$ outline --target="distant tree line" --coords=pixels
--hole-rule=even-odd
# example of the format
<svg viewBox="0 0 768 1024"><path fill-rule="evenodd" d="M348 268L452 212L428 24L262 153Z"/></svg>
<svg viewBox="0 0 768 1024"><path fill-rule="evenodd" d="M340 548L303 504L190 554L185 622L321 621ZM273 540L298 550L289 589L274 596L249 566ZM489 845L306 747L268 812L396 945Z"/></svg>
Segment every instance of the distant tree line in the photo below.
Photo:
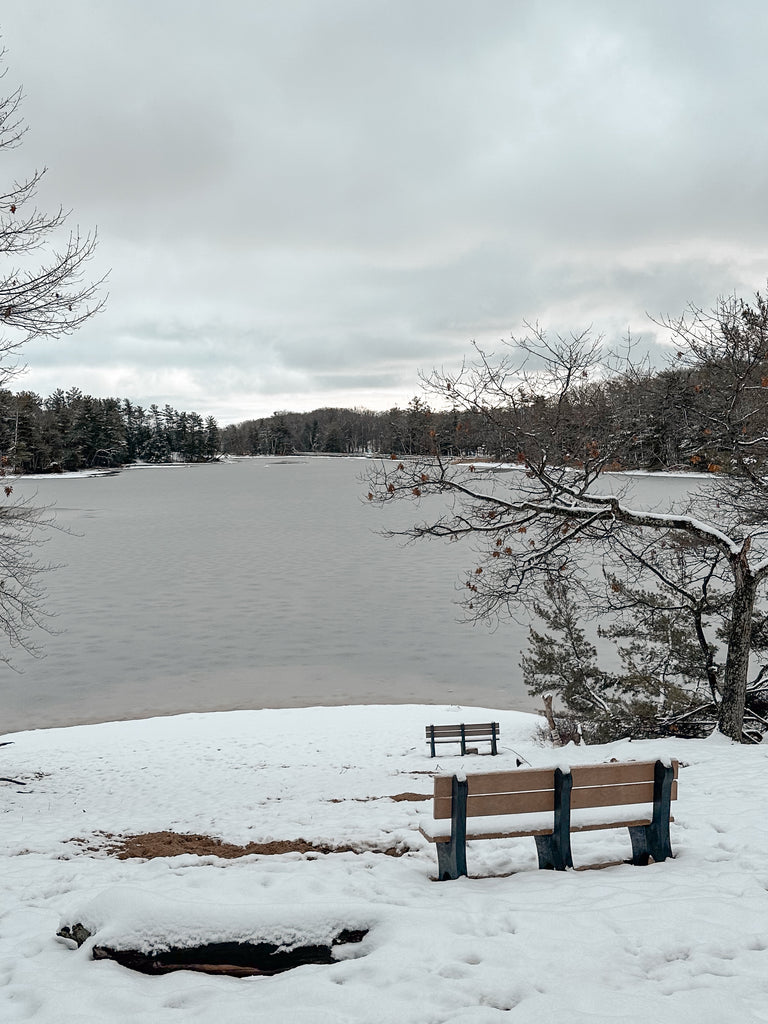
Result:
<svg viewBox="0 0 768 1024"><path fill-rule="evenodd" d="M288 455L306 452L337 454L352 454L369 451L395 451L399 453L415 453L425 451L428 444L431 412L417 397L403 410L395 408L385 412L376 412L360 408L320 408L307 413L280 411L269 417L242 422L222 428L222 447L224 452L239 455Z"/></svg>
<svg viewBox="0 0 768 1024"><path fill-rule="evenodd" d="M95 467L117 467L137 461L160 463L178 459L195 462L209 461L221 454L283 456L303 453L334 454L379 453L412 456L439 453L451 457L515 461L520 454L509 450L505 416L523 417L531 431L545 430L548 421L558 418L548 458L565 466L576 459L586 427L596 451L615 449L617 436L622 436L621 459L608 468L659 470L684 467L716 473L728 461L729 451L712 427L713 409L727 383L723 375L728 369L715 364L644 370L608 382L587 380L569 391L567 401L555 406L549 395L531 389L517 409L499 407L494 418L471 408L435 410L417 396L406 407L377 412L361 408L322 407L307 413L284 411L220 428L214 417L153 404L145 408L125 398L96 398L77 389L57 390L45 399L30 391L0 390L0 454L5 464L23 472L69 471ZM753 414L768 428L768 403L759 401ZM760 382L768 390L768 379Z"/></svg>
<svg viewBox="0 0 768 1024"><path fill-rule="evenodd" d="M0 388L0 456L5 467L24 473L71 471L95 467L117 467L137 461L160 463L175 460L202 462L212 460L220 453L221 444L218 424L212 416L204 418L196 412L180 412L165 404L162 409L155 404L146 409L124 398L96 398L71 387L68 391L58 389L45 399L30 391L12 392Z"/></svg>
<svg viewBox="0 0 768 1024"><path fill-rule="evenodd" d="M730 459L730 444L713 429L713 414L729 384L731 368L714 361L693 366L635 369L633 373L607 381L586 380L571 387L565 399L555 404L550 395L535 392L536 375L530 375L531 389L517 398L517 407L498 407L493 417L468 407L436 411L417 396L405 407L376 412L359 408L320 408L308 413L279 411L270 416L221 428L221 451L237 455L291 455L305 452L347 454L366 452L408 456L440 453L449 457L517 461L521 453L509 449L506 421L514 415L519 430L546 431L552 439L548 459L561 466L578 461L586 432L595 452L620 449L621 457L605 469L641 469L655 471L685 468L717 473ZM756 397L752 423L761 422L768 433L768 390ZM557 421L557 430L546 429ZM768 377L760 383L768 389Z"/></svg>

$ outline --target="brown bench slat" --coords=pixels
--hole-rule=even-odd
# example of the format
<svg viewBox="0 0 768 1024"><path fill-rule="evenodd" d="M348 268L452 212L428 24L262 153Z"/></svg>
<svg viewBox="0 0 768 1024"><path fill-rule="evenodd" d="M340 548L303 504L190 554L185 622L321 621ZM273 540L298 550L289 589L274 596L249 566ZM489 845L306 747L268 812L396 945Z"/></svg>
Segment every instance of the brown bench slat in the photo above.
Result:
<svg viewBox="0 0 768 1024"><path fill-rule="evenodd" d="M492 737L492 733L476 735L465 733L465 743L474 743L484 741L490 741ZM451 743L459 743L461 739L460 735L455 736L435 737L434 741L435 745ZM429 737L426 742L430 743L432 742Z"/></svg>
<svg viewBox="0 0 768 1024"><path fill-rule="evenodd" d="M476 796L470 792L467 801L467 817L510 815L532 812L554 811L554 790L513 793L482 794ZM571 796L571 809L601 808L605 807L653 803L654 782L645 782L616 788L610 787L592 787L584 789L573 789ZM434 819L439 820L451 818L452 802L449 796L434 799ZM673 782L671 799L677 799L677 782Z"/></svg>
<svg viewBox="0 0 768 1024"><path fill-rule="evenodd" d="M433 727L436 741L441 737L448 736L455 737L461 735L461 725L451 725L449 726L442 726L426 727L426 736L429 740ZM466 737L473 737L479 735L490 735L494 730L494 723L486 724L465 724L464 729Z"/></svg>
<svg viewBox="0 0 768 1024"><path fill-rule="evenodd" d="M467 817L474 817L517 814L531 812L552 812L554 808L554 795L551 789L547 791L534 792L468 795L467 804ZM452 811L451 797L434 800L434 816L436 820L450 818Z"/></svg>
<svg viewBox="0 0 768 1024"><path fill-rule="evenodd" d="M543 827L496 829L481 831L468 824L466 839L471 840L522 838L540 835L550 835L553 827ZM642 826L649 825L652 819L650 814L618 820L595 823L588 823L580 824L572 821L571 832L583 832L595 830ZM420 825L419 830L424 837L431 842L438 843L450 843L450 835L448 831L438 833L436 829L431 830L425 825ZM670 822L674 822L674 817L670 816Z"/></svg>
<svg viewBox="0 0 768 1024"><path fill-rule="evenodd" d="M574 792L577 788L621 784L642 782L653 778L654 761L610 763L571 766L571 771ZM678 778L679 766L677 761L672 761L674 779Z"/></svg>
<svg viewBox="0 0 768 1024"><path fill-rule="evenodd" d="M474 773L467 776L470 795L528 792L542 790L553 790L553 768L545 769L520 769L504 772ZM451 794L451 775L434 776L434 793L435 799L446 797L450 800Z"/></svg>
<svg viewBox="0 0 768 1024"><path fill-rule="evenodd" d="M471 773L467 778L469 795L519 793L553 789L553 768L541 769L519 769L506 772ZM602 788L606 786L646 782L652 780L655 761L617 764L574 766L571 770L573 783L572 802L577 791L583 788ZM434 776L434 799L451 798L451 776ZM677 780L679 768L676 760L673 765L674 776ZM642 797L636 802L644 802L646 798ZM606 806L599 803L594 806Z"/></svg>
<svg viewBox="0 0 768 1024"><path fill-rule="evenodd" d="M468 829L466 836L466 840L517 838L531 837L537 835L551 835L552 828L541 827L543 828L523 828L516 830L501 829L492 831L477 832L473 833ZM450 834L443 834L435 835L420 828L421 833L431 842L440 843L450 843Z"/></svg>
<svg viewBox="0 0 768 1024"><path fill-rule="evenodd" d="M651 823L652 817L650 815L632 820L623 820L618 822L604 823L592 823L583 825L572 823L571 828L571 832L581 832L611 828L626 827L645 826ZM675 822L674 816L670 815L669 822Z"/></svg>
<svg viewBox="0 0 768 1024"><path fill-rule="evenodd" d="M654 785L653 781L634 783L617 787L601 786L573 789L571 795L571 808L580 809L592 807L605 807L644 803L653 803ZM677 799L677 781L672 783L671 799Z"/></svg>

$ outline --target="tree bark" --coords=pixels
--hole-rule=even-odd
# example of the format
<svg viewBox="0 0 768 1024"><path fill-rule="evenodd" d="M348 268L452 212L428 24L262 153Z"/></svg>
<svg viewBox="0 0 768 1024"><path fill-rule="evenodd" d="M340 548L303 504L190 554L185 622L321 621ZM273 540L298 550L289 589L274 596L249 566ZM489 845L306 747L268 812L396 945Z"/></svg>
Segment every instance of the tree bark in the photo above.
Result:
<svg viewBox="0 0 768 1024"><path fill-rule="evenodd" d="M732 560L734 590L731 605L731 617L718 726L720 732L737 742L743 742L743 724L750 657L752 621L757 585L747 562L749 546L747 541L737 557Z"/></svg>
<svg viewBox="0 0 768 1024"><path fill-rule="evenodd" d="M545 714L553 743L554 747L563 747L562 738L557 727L553 710L553 694L545 694L542 698L545 710Z"/></svg>

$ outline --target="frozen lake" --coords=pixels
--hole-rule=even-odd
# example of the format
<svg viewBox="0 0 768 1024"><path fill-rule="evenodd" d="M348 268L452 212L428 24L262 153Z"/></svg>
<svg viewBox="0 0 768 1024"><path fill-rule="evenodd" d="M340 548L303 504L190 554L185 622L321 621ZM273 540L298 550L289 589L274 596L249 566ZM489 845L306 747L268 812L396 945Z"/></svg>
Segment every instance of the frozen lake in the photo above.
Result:
<svg viewBox="0 0 768 1024"><path fill-rule="evenodd" d="M377 532L409 523L416 510L407 506L376 509L363 500L363 459L255 459L215 465L131 469L113 476L16 481L16 492L56 506L58 522L72 532L54 532L41 555L61 567L49 575L47 604L55 634L41 637L46 657L35 660L19 652L13 661L19 673L1 665L0 732L191 711L362 703L452 703L524 709L534 706L521 684L519 660L526 641L526 626L511 622L494 631L460 622L457 583L473 557L467 546L428 542L405 546ZM691 489L694 481L637 478L646 502Z"/></svg>

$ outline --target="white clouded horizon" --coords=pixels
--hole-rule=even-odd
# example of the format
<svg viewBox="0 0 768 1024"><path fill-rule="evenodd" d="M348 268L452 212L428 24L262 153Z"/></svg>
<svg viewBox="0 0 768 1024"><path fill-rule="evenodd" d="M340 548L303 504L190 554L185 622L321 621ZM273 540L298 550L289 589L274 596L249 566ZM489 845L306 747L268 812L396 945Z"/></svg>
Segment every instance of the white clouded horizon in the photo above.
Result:
<svg viewBox="0 0 768 1024"><path fill-rule="evenodd" d="M533 318L555 331L593 327L613 342L630 328L650 346L660 334L645 313L676 315L691 301L705 306L733 291L748 297L767 277L768 135L763 129L768 93L762 50L768 33L768 9L755 0L650 2L625 6L602 0L480 0L470 7L451 0L223 0L215 6L178 0L116 4L27 0L7 10L0 24L7 55L6 89L23 83L28 134L19 150L4 154L6 178L48 166L39 205L72 208L71 223L100 230L94 276L111 267L107 309L72 338L34 344L24 353L30 368L16 385L46 394L60 386L212 413L224 422L327 405L382 407L406 403L418 389L418 372L458 363L473 341L492 347Z"/></svg>

